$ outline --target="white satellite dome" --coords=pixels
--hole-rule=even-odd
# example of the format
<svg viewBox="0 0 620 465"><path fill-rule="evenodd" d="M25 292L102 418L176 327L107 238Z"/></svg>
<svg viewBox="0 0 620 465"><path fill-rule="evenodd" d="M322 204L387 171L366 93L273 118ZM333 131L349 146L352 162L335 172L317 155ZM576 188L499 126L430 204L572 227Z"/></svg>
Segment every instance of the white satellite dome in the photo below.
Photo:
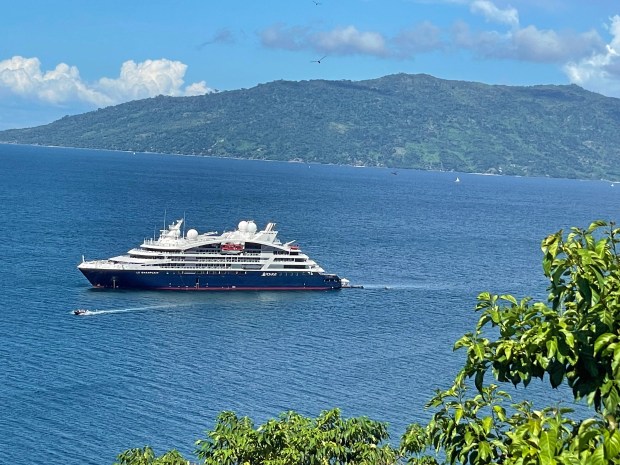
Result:
<svg viewBox="0 0 620 465"><path fill-rule="evenodd" d="M247 232L251 234L255 234L257 230L257 227L254 221L249 221L247 225Z"/></svg>
<svg viewBox="0 0 620 465"><path fill-rule="evenodd" d="M238 230L242 232L246 232L248 224L248 222L246 221L241 221L238 225Z"/></svg>
<svg viewBox="0 0 620 465"><path fill-rule="evenodd" d="M198 233L196 229L191 229L187 231L187 235L186 236L188 240L196 240L198 236Z"/></svg>

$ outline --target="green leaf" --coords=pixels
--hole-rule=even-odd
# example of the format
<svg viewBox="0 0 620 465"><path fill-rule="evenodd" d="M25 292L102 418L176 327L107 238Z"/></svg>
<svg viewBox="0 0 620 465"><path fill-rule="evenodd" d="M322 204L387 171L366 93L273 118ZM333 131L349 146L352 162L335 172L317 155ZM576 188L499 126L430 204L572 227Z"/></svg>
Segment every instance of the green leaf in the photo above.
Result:
<svg viewBox="0 0 620 465"><path fill-rule="evenodd" d="M546 341L547 357L552 359L555 355L557 351L557 343L555 339L550 339Z"/></svg>
<svg viewBox="0 0 620 465"><path fill-rule="evenodd" d="M456 341L456 342L453 347L453 350L456 350L462 347L467 347L471 344L471 340L473 335L470 333L466 333L466 334Z"/></svg>
<svg viewBox="0 0 620 465"><path fill-rule="evenodd" d="M598 228L607 226L609 224L605 221L601 220L595 220L589 225L588 232L592 232Z"/></svg>
<svg viewBox="0 0 620 465"><path fill-rule="evenodd" d="M505 410L502 406L498 405L494 405L493 407L493 411L494 411L498 419L502 422L506 422L506 415Z"/></svg>
<svg viewBox="0 0 620 465"><path fill-rule="evenodd" d="M550 376L550 382L553 388L557 388L562 382L564 378L565 372L565 368L564 364L557 362L551 362L548 367L547 370Z"/></svg>
<svg viewBox="0 0 620 465"><path fill-rule="evenodd" d="M605 396L604 401L605 408L610 412L615 412L617 408L620 403L620 393L618 389L617 385L615 381L608 381L604 384L610 384L609 389L607 396Z"/></svg>
<svg viewBox="0 0 620 465"><path fill-rule="evenodd" d="M459 405L455 407L454 418L455 423L457 424L459 423L461 419L463 414L463 410L461 405Z"/></svg>
<svg viewBox="0 0 620 465"><path fill-rule="evenodd" d="M542 242L542 246L543 252L548 253L554 257L557 255L558 248L561 242L562 230L554 234L547 236Z"/></svg>
<svg viewBox="0 0 620 465"><path fill-rule="evenodd" d="M564 335L564 339L569 348L574 349L575 345L575 342L574 337L572 333L564 329L560 329L561 333Z"/></svg>
<svg viewBox="0 0 620 465"><path fill-rule="evenodd" d="M482 342L479 342L474 345L474 352L478 360L483 360L484 358L485 353L484 346Z"/></svg>
<svg viewBox="0 0 620 465"><path fill-rule="evenodd" d="M500 298L509 302L516 306L517 305L517 301L515 297L511 295L507 294L505 295L501 295Z"/></svg>
<svg viewBox="0 0 620 465"><path fill-rule="evenodd" d="M620 378L619 368L620 366L620 344L614 348L612 363L612 370L615 378Z"/></svg>
<svg viewBox="0 0 620 465"><path fill-rule="evenodd" d="M605 455L608 460L615 458L617 459L620 453L620 432L617 430L615 430L604 444Z"/></svg>
<svg viewBox="0 0 620 465"><path fill-rule="evenodd" d="M603 348L609 345L611 341L612 341L618 337L614 334L610 333L604 333L597 338L594 344L594 353L596 354L600 352Z"/></svg>
<svg viewBox="0 0 620 465"><path fill-rule="evenodd" d="M590 458L590 462L588 462L592 465L606 465L608 464L605 458L605 455L603 445L599 445L591 456Z"/></svg>
<svg viewBox="0 0 620 465"><path fill-rule="evenodd" d="M485 372L481 370L477 371L477 372L474 380L476 389L480 392L482 392L483 388L483 384Z"/></svg>
<svg viewBox="0 0 620 465"><path fill-rule="evenodd" d="M480 441L478 448L480 460L481 459L485 462L487 458L491 456L492 450L490 444L486 441Z"/></svg>
<svg viewBox="0 0 620 465"><path fill-rule="evenodd" d="M540 436L540 443L539 441L541 463L546 465L554 463L554 460L557 442L557 431L553 429L542 432Z"/></svg>
<svg viewBox="0 0 620 465"><path fill-rule="evenodd" d="M485 435L488 435L490 433L492 425L493 425L493 419L491 416L487 416L482 420L482 424Z"/></svg>

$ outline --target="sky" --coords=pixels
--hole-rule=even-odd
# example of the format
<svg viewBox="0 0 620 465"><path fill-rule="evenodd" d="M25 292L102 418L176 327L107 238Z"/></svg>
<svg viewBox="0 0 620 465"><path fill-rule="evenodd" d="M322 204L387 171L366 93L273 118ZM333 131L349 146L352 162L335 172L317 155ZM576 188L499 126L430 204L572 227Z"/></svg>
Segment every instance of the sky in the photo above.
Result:
<svg viewBox="0 0 620 465"><path fill-rule="evenodd" d="M500 85L574 84L606 96L620 98L620 0L229 0L22 0L2 5L0 36L0 129L30 127L49 123L66 115L74 115L133 100L163 95L184 96L247 88L278 80L366 80L397 73L428 74L442 79L472 81Z"/></svg>

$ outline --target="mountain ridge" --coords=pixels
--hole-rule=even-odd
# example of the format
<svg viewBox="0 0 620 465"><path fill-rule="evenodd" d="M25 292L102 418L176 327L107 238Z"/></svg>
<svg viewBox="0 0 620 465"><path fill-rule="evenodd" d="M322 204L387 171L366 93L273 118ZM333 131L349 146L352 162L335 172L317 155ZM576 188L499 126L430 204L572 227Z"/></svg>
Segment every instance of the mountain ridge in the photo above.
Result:
<svg viewBox="0 0 620 465"><path fill-rule="evenodd" d="M620 100L587 91L575 85L508 86L439 79L426 74L405 74L401 73L363 81L339 80L275 81L250 88L211 93L193 97L158 97L128 102L78 115L64 117L49 124L32 128L0 131L0 142L242 158L389 167L515 175L597 179L620 179Z"/></svg>

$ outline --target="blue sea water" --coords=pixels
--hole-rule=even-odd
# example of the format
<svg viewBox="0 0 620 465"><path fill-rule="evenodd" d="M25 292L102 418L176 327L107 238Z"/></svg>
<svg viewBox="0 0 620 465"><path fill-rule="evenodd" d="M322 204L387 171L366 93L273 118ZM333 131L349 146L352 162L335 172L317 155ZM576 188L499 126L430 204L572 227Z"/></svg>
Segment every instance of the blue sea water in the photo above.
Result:
<svg viewBox="0 0 620 465"><path fill-rule="evenodd" d="M159 454L174 447L193 458L194 442L213 426L218 413L227 409L252 418L257 425L290 409L311 416L338 406L346 417L362 415L388 423L394 444L409 423L428 419L424 406L437 388L447 388L462 363L462 353L452 351L453 341L474 328L476 295L483 290L545 299L546 285L541 269L540 241L548 234L572 226L586 227L595 219L618 220L620 187L602 182L393 170L7 145L0 145L1 280L0 341L0 448L3 464L111 464L122 450L150 444ZM83 254L88 259L105 258L126 252L173 220L182 217L200 231L232 229L241 219L253 219L261 226L270 221L277 221L282 241L294 240L326 269L365 286L362 291L202 293L102 291L92 289L76 268ZM540 402L570 398L565 391L554 392L536 383L516 394ZM75 317L71 312L78 307L96 311L95 316Z"/></svg>

